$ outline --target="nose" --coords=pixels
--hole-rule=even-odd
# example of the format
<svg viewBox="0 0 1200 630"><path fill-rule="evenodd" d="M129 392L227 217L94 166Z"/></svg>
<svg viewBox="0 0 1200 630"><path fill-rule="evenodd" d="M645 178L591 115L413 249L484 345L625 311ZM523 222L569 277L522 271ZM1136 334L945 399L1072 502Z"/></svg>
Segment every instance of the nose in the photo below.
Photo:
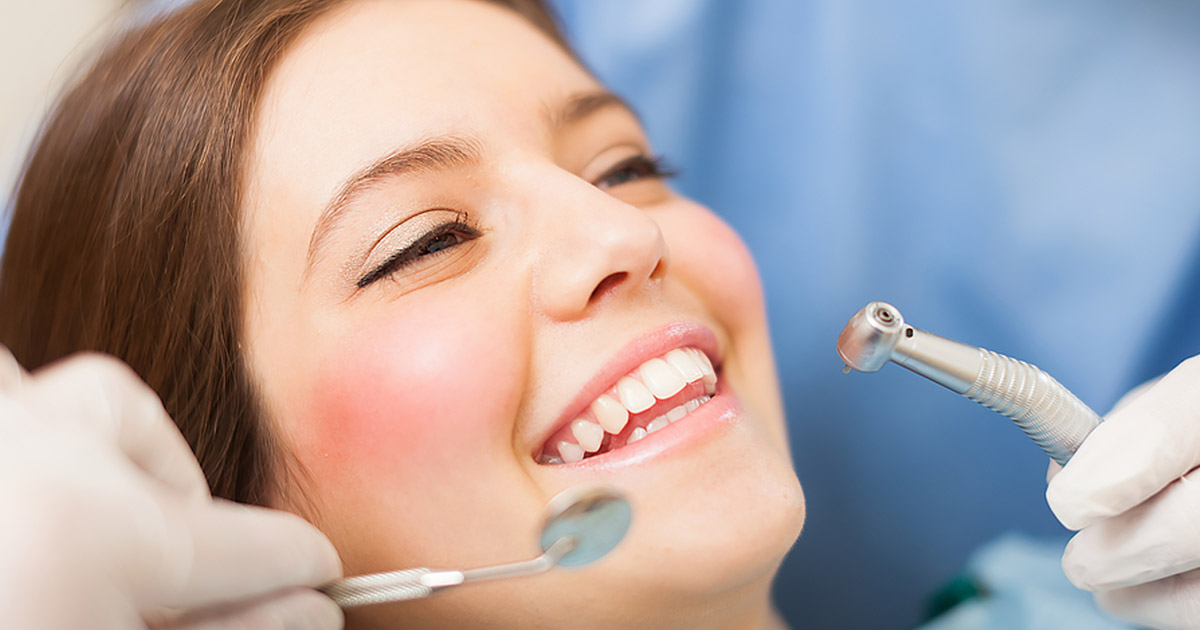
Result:
<svg viewBox="0 0 1200 630"><path fill-rule="evenodd" d="M568 207L559 206L547 219L553 226L549 231L553 243L538 262L537 284L534 289L539 308L551 318L562 321L581 319L599 304L624 294L632 294L658 285L668 272L669 252L660 225L649 212L620 201L585 183L586 189L574 194Z"/></svg>

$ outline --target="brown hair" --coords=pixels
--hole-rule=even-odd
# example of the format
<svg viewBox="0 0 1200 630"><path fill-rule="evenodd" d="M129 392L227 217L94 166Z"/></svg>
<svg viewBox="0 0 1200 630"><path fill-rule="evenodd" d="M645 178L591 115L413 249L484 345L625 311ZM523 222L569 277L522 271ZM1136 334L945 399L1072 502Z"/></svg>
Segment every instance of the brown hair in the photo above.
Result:
<svg viewBox="0 0 1200 630"><path fill-rule="evenodd" d="M159 395L197 456L215 495L256 504L270 501L282 471L279 445L273 441L240 349L242 313L242 255L239 222L244 160L260 96L273 66L304 27L344 0L202 0L153 21L118 38L62 97L49 118L19 184L9 234L0 267L0 339L29 370L81 349L99 351L124 359ZM493 1L515 10L569 51L549 10L538 0Z"/></svg>

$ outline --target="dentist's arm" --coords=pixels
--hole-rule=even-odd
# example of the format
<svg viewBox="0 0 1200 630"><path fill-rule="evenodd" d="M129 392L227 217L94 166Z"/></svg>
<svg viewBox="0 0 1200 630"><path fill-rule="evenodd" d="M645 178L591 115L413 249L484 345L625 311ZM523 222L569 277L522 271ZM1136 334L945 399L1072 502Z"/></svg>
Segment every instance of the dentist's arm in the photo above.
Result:
<svg viewBox="0 0 1200 630"><path fill-rule="evenodd" d="M342 626L341 612L331 601L311 588L340 575L340 563L329 541L306 521L286 513L213 499L189 447L163 409L156 395L119 361L99 356L74 357L32 375L23 372L6 349L0 347L0 536L0 607L7 627L38 629L79 628L281 628L336 629Z"/></svg>
<svg viewBox="0 0 1200 630"><path fill-rule="evenodd" d="M1200 356L1187 360L1150 387L1126 397L1084 443L1065 468L1052 477L1046 493L1051 510L1066 527L1080 532L1069 543L1063 559L1063 569L1076 586L1096 592L1096 601L1114 616L1156 628L1200 628L1200 472L1192 470L1200 466Z"/></svg>

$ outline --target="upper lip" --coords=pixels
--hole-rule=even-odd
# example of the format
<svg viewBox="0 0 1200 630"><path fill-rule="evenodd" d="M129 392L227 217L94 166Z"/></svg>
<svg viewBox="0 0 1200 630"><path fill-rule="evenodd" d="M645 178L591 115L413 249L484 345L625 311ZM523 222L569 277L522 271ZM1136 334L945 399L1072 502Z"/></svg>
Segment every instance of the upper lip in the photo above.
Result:
<svg viewBox="0 0 1200 630"><path fill-rule="evenodd" d="M712 329L705 325L691 322L675 322L653 330L630 341L598 370L587 382L553 422L538 432L532 455L535 459L550 436L583 413L596 398L615 385L617 381L648 360L662 355L675 348L692 347L705 353L719 372L720 358L718 339Z"/></svg>

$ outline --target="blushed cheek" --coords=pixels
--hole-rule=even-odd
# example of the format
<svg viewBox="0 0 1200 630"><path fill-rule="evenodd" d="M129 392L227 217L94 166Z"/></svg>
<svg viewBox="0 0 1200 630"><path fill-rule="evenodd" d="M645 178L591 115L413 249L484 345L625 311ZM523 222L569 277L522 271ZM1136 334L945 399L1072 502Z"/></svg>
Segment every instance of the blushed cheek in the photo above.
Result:
<svg viewBox="0 0 1200 630"><path fill-rule="evenodd" d="M392 313L383 307L372 318L334 339L325 338L327 353L320 359L311 394L312 403L296 421L292 435L298 458L321 484L361 484L363 479L405 485L429 480L440 470L461 469L465 460L483 463L495 456L497 445L511 443L511 423L496 421L515 409L521 355L513 345L514 335L498 318L486 318L478 306L451 303Z"/></svg>

